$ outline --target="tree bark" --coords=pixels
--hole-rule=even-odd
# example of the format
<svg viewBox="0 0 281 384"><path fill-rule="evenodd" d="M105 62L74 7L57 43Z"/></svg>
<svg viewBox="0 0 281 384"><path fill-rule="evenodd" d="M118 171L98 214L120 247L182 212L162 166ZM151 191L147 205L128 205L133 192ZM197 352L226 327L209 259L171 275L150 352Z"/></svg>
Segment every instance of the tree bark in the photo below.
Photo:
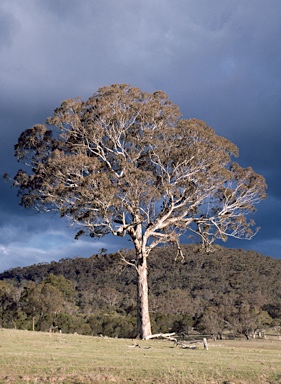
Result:
<svg viewBox="0 0 281 384"><path fill-rule="evenodd" d="M149 312L148 293L147 267L147 256L142 254L138 258L137 273L138 271L137 294L137 327L138 337L142 339L146 339L147 337L151 335L151 325Z"/></svg>

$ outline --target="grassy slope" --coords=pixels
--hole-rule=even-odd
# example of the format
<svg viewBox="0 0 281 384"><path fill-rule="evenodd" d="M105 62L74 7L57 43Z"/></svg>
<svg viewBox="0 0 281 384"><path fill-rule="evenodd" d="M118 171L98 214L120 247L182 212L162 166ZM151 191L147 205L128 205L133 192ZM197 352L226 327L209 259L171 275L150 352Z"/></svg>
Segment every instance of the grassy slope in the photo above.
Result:
<svg viewBox="0 0 281 384"><path fill-rule="evenodd" d="M135 341L120 339L99 338L87 336L45 333L0 329L0 383L18 384L23 383L62 383L66 384L93 383L192 383L222 383L228 384L245 383L281 383L281 341L222 341L214 343L210 342L209 350L205 351L200 344L198 350L190 350L172 347L170 342L158 340L139 341L140 348L130 348Z"/></svg>

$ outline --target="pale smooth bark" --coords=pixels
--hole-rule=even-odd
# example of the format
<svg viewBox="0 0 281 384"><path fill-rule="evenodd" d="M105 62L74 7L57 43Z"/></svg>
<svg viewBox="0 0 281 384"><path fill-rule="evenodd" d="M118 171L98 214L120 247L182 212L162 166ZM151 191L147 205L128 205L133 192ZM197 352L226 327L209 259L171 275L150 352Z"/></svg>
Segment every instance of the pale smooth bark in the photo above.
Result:
<svg viewBox="0 0 281 384"><path fill-rule="evenodd" d="M147 273L148 275L147 266L147 259L146 255L139 258L139 262L137 268L138 277L137 288L137 299L138 303L137 310L137 329L138 337L142 339L146 339L147 337L151 335L151 325L149 312L148 289L148 284Z"/></svg>

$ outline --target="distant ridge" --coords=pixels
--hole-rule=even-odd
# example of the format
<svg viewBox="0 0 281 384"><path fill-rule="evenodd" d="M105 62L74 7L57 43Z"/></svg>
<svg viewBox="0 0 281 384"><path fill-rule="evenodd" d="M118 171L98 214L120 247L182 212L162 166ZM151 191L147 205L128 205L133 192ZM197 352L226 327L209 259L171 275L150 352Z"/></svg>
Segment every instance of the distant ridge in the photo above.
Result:
<svg viewBox="0 0 281 384"><path fill-rule="evenodd" d="M180 318L180 316L189 316L189 323L198 328L207 327L205 318L209 314L210 319L214 318L214 312L223 323L231 322L234 317L240 321L241 313L245 311L255 319L264 315L268 322L267 316L276 324L281 324L281 260L265 256L252 251L247 251L240 249L232 249L216 246L215 252L208 254L197 245L183 245L185 260L175 260L176 250L172 247L156 248L149 257L150 309L155 322L159 325L160 329L166 329L171 318ZM99 253L88 258L63 259L57 262L35 264L27 267L11 269L0 274L0 279L17 287L27 286L30 281L39 284L51 274L58 276L62 276L73 283L78 296L77 303L80 313L85 314L104 312L134 315L136 306L136 279L135 270L122 262L118 253L108 254ZM134 256L133 251L127 251L127 258L131 260Z"/></svg>

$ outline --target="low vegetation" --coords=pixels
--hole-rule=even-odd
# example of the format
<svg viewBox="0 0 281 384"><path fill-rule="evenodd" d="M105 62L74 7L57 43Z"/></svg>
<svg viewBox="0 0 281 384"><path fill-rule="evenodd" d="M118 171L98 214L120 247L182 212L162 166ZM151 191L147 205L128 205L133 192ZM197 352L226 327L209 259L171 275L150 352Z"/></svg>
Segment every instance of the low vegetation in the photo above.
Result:
<svg viewBox="0 0 281 384"><path fill-rule="evenodd" d="M198 348L194 350L174 347L170 341L162 340L139 341L134 348L135 342L129 339L104 338L71 334L48 333L0 329L0 363L1 367L0 376L0 383L11 384L37 383L44 384L50 383L77 384L120 383L142 383L181 384L185 383L196 384L206 383L219 384L250 384L281 383L281 341L263 340L240 340L213 342L209 342L209 349L205 351L201 344L197 344Z"/></svg>
<svg viewBox="0 0 281 384"><path fill-rule="evenodd" d="M185 260L175 260L176 250L172 248L158 248L151 253L149 278L150 290L150 308L153 333L164 332L174 332L187 335L191 333L208 334L218 339L228 336L261 337L271 329L276 335L281 334L281 261L260 255L254 252L217 247L214 253L208 254L195 245L183 247ZM123 263L119 254L106 254L105 250L101 250L97 255L87 258L64 259L59 262L45 263L23 268L16 268L0 274L0 327L44 331L61 329L63 333L77 333L87 335L105 335L110 337L133 338L137 335L136 324L136 278L134 269ZM127 251L127 258L135 256Z"/></svg>

